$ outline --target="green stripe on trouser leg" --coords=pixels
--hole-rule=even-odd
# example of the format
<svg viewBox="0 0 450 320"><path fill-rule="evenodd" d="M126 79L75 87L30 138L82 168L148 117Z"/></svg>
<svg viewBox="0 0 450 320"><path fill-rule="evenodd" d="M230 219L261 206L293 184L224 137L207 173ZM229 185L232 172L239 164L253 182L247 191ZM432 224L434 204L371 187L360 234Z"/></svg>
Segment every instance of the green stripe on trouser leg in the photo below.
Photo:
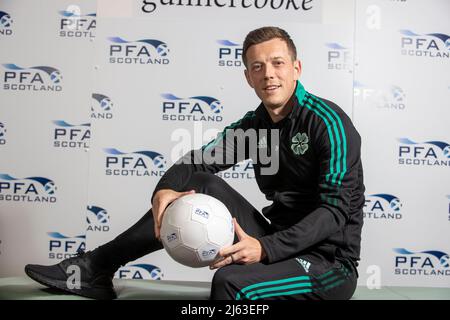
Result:
<svg viewBox="0 0 450 320"><path fill-rule="evenodd" d="M263 282L247 286L239 291L236 295L236 300L246 299L255 300L278 296L283 296L327 291L342 284L348 278L349 272L343 265L342 267L336 270L331 270L315 277L306 276L294 277L283 279Z"/></svg>

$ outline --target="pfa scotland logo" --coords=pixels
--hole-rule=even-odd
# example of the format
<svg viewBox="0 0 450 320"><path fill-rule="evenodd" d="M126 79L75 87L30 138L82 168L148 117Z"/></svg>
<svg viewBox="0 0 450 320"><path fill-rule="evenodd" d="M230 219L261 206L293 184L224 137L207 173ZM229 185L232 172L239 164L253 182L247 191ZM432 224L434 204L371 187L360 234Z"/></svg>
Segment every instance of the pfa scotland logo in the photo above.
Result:
<svg viewBox="0 0 450 320"><path fill-rule="evenodd" d="M96 119L112 119L113 115L112 111L114 107L114 104L111 98L105 95L97 93L93 93L92 95L91 108L91 118Z"/></svg>
<svg viewBox="0 0 450 320"><path fill-rule="evenodd" d="M431 250L415 252L402 248L394 248L394 252L398 254L395 257L395 269L394 271L396 275L433 276L450 276L450 258L448 254L444 252L435 250Z"/></svg>
<svg viewBox="0 0 450 320"><path fill-rule="evenodd" d="M67 236L58 232L48 232L47 234L49 237L49 259L57 259L59 260L69 258L73 256L80 251L84 251L86 247L85 241L86 237L85 235L71 236Z"/></svg>
<svg viewBox="0 0 450 320"><path fill-rule="evenodd" d="M244 180L251 179L255 179L254 169L253 165L253 161L250 159L239 162L228 169L223 171L217 172L216 175L224 179L233 179L231 180L240 179Z"/></svg>
<svg viewBox="0 0 450 320"><path fill-rule="evenodd" d="M166 166L167 166L165 158L162 154L154 151L141 151L126 153L120 151L114 148L105 148L104 151L107 154L106 159L106 168L105 173L106 175L121 176L162 176L165 172Z"/></svg>
<svg viewBox="0 0 450 320"><path fill-rule="evenodd" d="M406 109L407 104L406 95L405 91L399 86L394 84L389 85L385 87L379 88L371 87L359 81L354 81L354 95L355 99L359 99L370 105L379 109L388 110L398 110L402 111Z"/></svg>
<svg viewBox="0 0 450 320"><path fill-rule="evenodd" d="M133 265L128 265L119 269L115 274L115 278L126 279L139 279L158 280L162 280L164 276L162 271L159 267L149 264L131 264Z"/></svg>
<svg viewBox="0 0 450 320"><path fill-rule="evenodd" d="M398 163L401 165L426 166L450 166L450 146L448 143L441 141L414 142L408 138L399 138L398 157L399 155Z"/></svg>
<svg viewBox="0 0 450 320"><path fill-rule="evenodd" d="M109 62L113 64L146 64L165 65L169 64L169 53L170 51L168 45L162 41L154 39L145 39L130 41L124 39L120 37L109 37L108 40L112 43L109 48Z"/></svg>
<svg viewBox="0 0 450 320"><path fill-rule="evenodd" d="M65 121L61 120L54 120L53 123L55 126L53 138L53 146L57 148L68 148L77 149L82 148L89 149L90 131L90 123L88 123L77 125L70 124Z"/></svg>
<svg viewBox="0 0 450 320"><path fill-rule="evenodd" d="M6 144L6 131L7 133L6 127L4 123L0 122L0 146Z"/></svg>
<svg viewBox="0 0 450 320"><path fill-rule="evenodd" d="M365 202L363 210L364 218L369 219L388 219L397 220L402 219L402 203L399 198L393 195L389 194L374 194L366 196Z"/></svg>
<svg viewBox="0 0 450 320"><path fill-rule="evenodd" d="M338 43L334 42L332 43L326 43L326 47L328 48L327 56L328 68L330 70L350 70L352 65L351 50L347 47L341 45Z"/></svg>
<svg viewBox="0 0 450 320"><path fill-rule="evenodd" d="M12 29L13 20L11 16L7 12L1 11L0 11L0 35L8 36L12 35L13 32Z"/></svg>
<svg viewBox="0 0 450 320"><path fill-rule="evenodd" d="M442 33L438 33L418 34L410 30L403 29L399 31L402 36L401 39L401 54L407 56L423 57L432 58L450 58L450 36Z"/></svg>
<svg viewBox="0 0 450 320"><path fill-rule="evenodd" d="M448 213L447 211L448 215L448 220L450 223L450 195L447 195L448 203L448 209L447 207L448 211Z"/></svg>
<svg viewBox="0 0 450 320"><path fill-rule="evenodd" d="M221 102L216 98L208 96L194 96L186 98L181 98L169 93L165 93L160 95L164 99L162 103L162 120L167 121L208 121L219 122L223 120L222 113L224 108Z"/></svg>
<svg viewBox="0 0 450 320"><path fill-rule="evenodd" d="M29 202L54 203L56 202L56 192L57 188L55 182L50 179L42 177L38 177L16 178L8 174L0 174L0 201Z"/></svg>
<svg viewBox="0 0 450 320"><path fill-rule="evenodd" d="M4 79L3 90L24 91L62 91L62 85L61 87L63 77L59 69L47 66L37 66L26 68L20 67L15 64L3 64L4 70L5 68L3 79Z"/></svg>
<svg viewBox="0 0 450 320"><path fill-rule="evenodd" d="M94 32L96 27L96 13L92 13L84 15L80 13L81 9L77 6L73 6L73 10L63 10L59 11L60 17L61 15L59 34L60 37L75 38L94 38L95 36Z"/></svg>
<svg viewBox="0 0 450 320"><path fill-rule="evenodd" d="M110 221L110 218L109 214L106 209L96 206L88 206L87 209L87 214L86 219L88 224L87 231L98 232L108 232L110 229L109 225Z"/></svg>
<svg viewBox="0 0 450 320"><path fill-rule="evenodd" d="M217 43L220 45L218 51L218 65L222 67L241 67L243 63L242 60L242 52L243 50L242 45L228 40L217 40Z"/></svg>

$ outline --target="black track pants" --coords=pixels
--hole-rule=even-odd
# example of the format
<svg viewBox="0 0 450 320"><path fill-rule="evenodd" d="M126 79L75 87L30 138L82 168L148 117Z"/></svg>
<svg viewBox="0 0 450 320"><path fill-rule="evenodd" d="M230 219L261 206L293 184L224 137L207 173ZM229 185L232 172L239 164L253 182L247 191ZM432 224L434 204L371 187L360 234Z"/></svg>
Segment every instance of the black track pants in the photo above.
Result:
<svg viewBox="0 0 450 320"><path fill-rule="evenodd" d="M331 262L326 260L319 255L313 253L270 264L259 263L248 265L229 265L218 270L214 275L211 292L211 299L347 299L351 297L356 287L356 275L352 267L342 264L336 260ZM110 270L116 270L121 266L154 251L162 249L162 245L155 237L152 211L150 209L137 223L110 242L103 245L93 251L95 262L103 268ZM193 174L185 189L207 194L217 198L224 203L246 233L256 238L273 232L270 225L254 207L241 195L222 179L214 175L202 172Z"/></svg>

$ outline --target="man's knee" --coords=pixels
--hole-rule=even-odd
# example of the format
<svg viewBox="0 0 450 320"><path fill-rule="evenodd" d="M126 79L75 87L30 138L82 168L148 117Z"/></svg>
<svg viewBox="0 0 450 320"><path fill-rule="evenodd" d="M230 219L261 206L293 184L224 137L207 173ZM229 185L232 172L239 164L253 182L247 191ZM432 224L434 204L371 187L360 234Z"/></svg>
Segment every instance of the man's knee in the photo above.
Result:
<svg viewBox="0 0 450 320"><path fill-rule="evenodd" d="M198 192L204 192L208 190L213 190L217 187L225 183L221 178L211 173L201 172L197 172L193 174L186 187L187 191L191 189L195 189Z"/></svg>
<svg viewBox="0 0 450 320"><path fill-rule="evenodd" d="M230 272L228 272L228 268L224 267L217 269L213 277L212 283L214 287L215 286L221 287L226 284L229 280L229 278Z"/></svg>
<svg viewBox="0 0 450 320"><path fill-rule="evenodd" d="M231 269L234 269L230 266L228 267L222 267L216 271L212 280L211 295L211 299L216 300L216 299L221 300L226 300L235 299L236 289L233 279L236 274L237 273Z"/></svg>

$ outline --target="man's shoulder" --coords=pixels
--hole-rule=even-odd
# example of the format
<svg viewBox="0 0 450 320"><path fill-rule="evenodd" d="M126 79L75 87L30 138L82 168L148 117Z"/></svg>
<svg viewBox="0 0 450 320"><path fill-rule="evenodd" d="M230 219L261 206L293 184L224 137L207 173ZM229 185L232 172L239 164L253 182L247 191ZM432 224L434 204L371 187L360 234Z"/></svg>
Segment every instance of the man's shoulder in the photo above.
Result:
<svg viewBox="0 0 450 320"><path fill-rule="evenodd" d="M256 110L249 110L251 111L247 111L244 115L240 120L240 121L248 123L250 122L254 122L257 116Z"/></svg>
<svg viewBox="0 0 450 320"><path fill-rule="evenodd" d="M338 104L333 101L313 94L308 92L307 95L308 99L310 103L311 104L317 107L322 107L320 108L324 110L322 111L334 112L340 115L340 114L344 114L348 116L345 112Z"/></svg>
<svg viewBox="0 0 450 320"><path fill-rule="evenodd" d="M243 126L249 126L255 120L256 116L256 110L250 110L252 111L248 111L242 116L230 124L226 126L226 129L232 129Z"/></svg>
<svg viewBox="0 0 450 320"><path fill-rule="evenodd" d="M312 94L308 92L305 102L306 105L311 112L315 113L318 119L325 123L330 122L340 122L346 125L352 125L352 121L350 117L338 104L331 100Z"/></svg>

